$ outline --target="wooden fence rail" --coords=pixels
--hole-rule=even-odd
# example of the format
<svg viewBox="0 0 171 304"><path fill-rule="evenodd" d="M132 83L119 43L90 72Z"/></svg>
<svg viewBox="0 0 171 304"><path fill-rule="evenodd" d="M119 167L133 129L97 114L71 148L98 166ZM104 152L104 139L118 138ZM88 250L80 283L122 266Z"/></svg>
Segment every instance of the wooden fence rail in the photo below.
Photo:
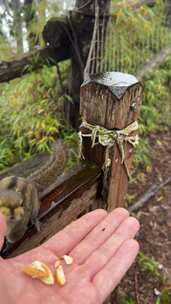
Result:
<svg viewBox="0 0 171 304"><path fill-rule="evenodd" d="M92 166L90 163L86 165L81 165L69 172L57 178L56 182L42 195L41 203L41 207L39 217L41 227L41 231L37 232L34 226L29 227L27 232L21 240L7 248L4 248L2 255L4 257L8 257L15 256L26 251L31 249L39 245L63 228L72 221L76 219L85 209L95 202L97 193L97 189L100 178L100 170L96 166Z"/></svg>

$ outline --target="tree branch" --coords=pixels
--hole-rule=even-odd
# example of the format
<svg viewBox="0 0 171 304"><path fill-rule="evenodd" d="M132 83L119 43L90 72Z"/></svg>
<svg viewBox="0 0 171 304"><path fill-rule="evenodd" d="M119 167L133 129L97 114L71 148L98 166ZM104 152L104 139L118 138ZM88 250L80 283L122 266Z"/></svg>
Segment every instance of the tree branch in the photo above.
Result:
<svg viewBox="0 0 171 304"><path fill-rule="evenodd" d="M25 54L22 58L12 61L6 62L8 61L1 61L0 64L0 83L9 81L16 78L28 73L34 70L34 71L39 69L45 65L55 65L57 62L65 60L69 58L70 58L70 50L64 46L60 46L56 48L51 47L47 47L30 52Z"/></svg>
<svg viewBox="0 0 171 304"><path fill-rule="evenodd" d="M157 192L169 183L171 182L171 176L169 177L164 181L159 184L156 185L152 185L146 193L142 196L141 196L139 200L131 206L129 208L129 212L135 212L139 210L140 208L144 207L147 202L154 196L155 196Z"/></svg>
<svg viewBox="0 0 171 304"><path fill-rule="evenodd" d="M168 59L171 54L171 47L166 47L159 53L152 58L151 61L148 62L137 74L137 78L141 81L147 73L153 72L156 69Z"/></svg>

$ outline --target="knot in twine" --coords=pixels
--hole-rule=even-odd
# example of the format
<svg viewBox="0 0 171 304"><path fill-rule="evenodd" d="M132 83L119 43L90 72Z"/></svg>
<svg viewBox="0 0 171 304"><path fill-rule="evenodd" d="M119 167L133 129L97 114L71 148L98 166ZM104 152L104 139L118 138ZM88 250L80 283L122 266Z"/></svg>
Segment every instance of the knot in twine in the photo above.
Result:
<svg viewBox="0 0 171 304"><path fill-rule="evenodd" d="M121 162L124 166L125 167L128 178L130 179L130 174L127 166L125 160L125 153L124 144L127 142L131 144L133 146L137 145L139 141L139 138L137 134L135 135L131 135L131 133L137 130L138 130L138 123L139 122L135 121L122 130L109 130L103 127L97 125L93 125L89 123L85 120L83 120L81 126L82 127L84 127L90 131L92 132L90 133L85 133L79 132L80 144L80 158L84 158L82 151L82 143L83 137L90 137L92 141L92 145L91 146L92 148L96 146L97 144L101 144L102 146L106 147L105 158L105 160L103 168L104 171L111 166L111 160L109 156L109 152L111 147L113 147L115 143L118 145L120 154L121 156Z"/></svg>

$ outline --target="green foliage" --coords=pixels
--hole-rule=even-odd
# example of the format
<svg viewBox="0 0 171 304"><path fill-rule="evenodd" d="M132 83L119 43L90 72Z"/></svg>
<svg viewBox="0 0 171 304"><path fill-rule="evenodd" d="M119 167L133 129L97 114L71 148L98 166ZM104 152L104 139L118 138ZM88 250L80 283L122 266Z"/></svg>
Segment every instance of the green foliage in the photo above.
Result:
<svg viewBox="0 0 171 304"><path fill-rule="evenodd" d="M1 126L0 133L0 169L3 169L11 164L24 158L25 159L38 152L43 151L49 151L50 144L58 137L63 122L61 113L58 113L58 105L59 87L56 86L56 73L55 68L44 67L41 72L33 73L23 77L22 79L13 81L3 86L2 92L0 98L0 122Z"/></svg>
<svg viewBox="0 0 171 304"><path fill-rule="evenodd" d="M161 292L161 293L158 297L155 303L156 304L170 304L171 302L171 287L169 286L170 287L165 287Z"/></svg>
<svg viewBox="0 0 171 304"><path fill-rule="evenodd" d="M163 282L165 279L164 274L161 272L160 267L160 263L153 258L153 257L151 258L147 256L141 251L140 251L138 255L138 263L142 271L148 272L151 276L156 277Z"/></svg>
<svg viewBox="0 0 171 304"><path fill-rule="evenodd" d="M146 167L150 165L151 165L150 150L151 150L149 144L148 139L144 138L140 138L139 141L138 145L135 147L135 151L134 158L135 167L142 167L140 166Z"/></svg>
<svg viewBox="0 0 171 304"><path fill-rule="evenodd" d="M15 151L14 146L13 146L11 138L6 136L6 139L4 139L0 137L0 171L7 167L9 167L11 164L16 162Z"/></svg>
<svg viewBox="0 0 171 304"><path fill-rule="evenodd" d="M158 297L155 303L156 304L161 304L160 299L160 297Z"/></svg>
<svg viewBox="0 0 171 304"><path fill-rule="evenodd" d="M114 5L112 12L114 16L109 27L108 33L109 37L107 44L106 60L111 70L115 70L120 71L136 74L139 69L156 53L162 48L171 44L171 30L164 25L164 18L165 4L163 0L159 0L153 8L143 5L139 9L133 10L128 4L127 6L125 1L117 10Z"/></svg>
<svg viewBox="0 0 171 304"><path fill-rule="evenodd" d="M132 297L128 296L126 296L121 302L120 304L136 304L136 302Z"/></svg>
<svg viewBox="0 0 171 304"><path fill-rule="evenodd" d="M48 19L51 17L55 19L58 18L61 13L59 2L60 1L52 1L43 0L39 1L33 1L32 6L32 10L35 14L35 18L32 19L27 29L28 31L28 35L34 36L33 42L33 46L38 40L40 46L44 46L44 42L42 36L42 32L45 25Z"/></svg>
<svg viewBox="0 0 171 304"><path fill-rule="evenodd" d="M171 302L171 286L169 287L167 287L163 289L161 293L160 300L159 304L170 304Z"/></svg>
<svg viewBox="0 0 171 304"><path fill-rule="evenodd" d="M167 69L167 66L163 66L145 79L143 104L141 110L140 122L143 124L142 133L146 134L147 133L154 130L158 131L162 130L162 127L169 124L170 98L170 94L168 85L171 69Z"/></svg>
<svg viewBox="0 0 171 304"><path fill-rule="evenodd" d="M9 43L5 37L3 37L5 36L0 34L0 61L2 60L6 61L4 60L8 60L12 57L13 53Z"/></svg>
<svg viewBox="0 0 171 304"><path fill-rule="evenodd" d="M114 17L109 25L106 56L105 60L106 60L110 69L136 74L148 60L164 47L170 45L171 41L171 30L165 26L165 2L162 0L158 0L155 6L149 7L144 5L136 10L132 10L130 6L123 2L123 4L119 1L113 0L113 8L112 12ZM140 127L139 129L140 141L135 151L135 167L143 166L146 167L150 165L151 159L150 155L153 150L148 141L148 137L151 132L157 132L164 131L170 125L171 107L171 92L169 89L171 81L171 58L164 66L152 73L147 75L144 81L144 93L139 122ZM115 5L118 1L121 4L117 10Z"/></svg>
<svg viewBox="0 0 171 304"><path fill-rule="evenodd" d="M63 128L65 129L61 130L60 136L62 137L68 148L68 157L67 168L71 168L77 164L78 164L80 160L79 159L78 157L79 153L79 138L78 133L73 131L74 130L70 130Z"/></svg>
<svg viewBox="0 0 171 304"><path fill-rule="evenodd" d="M136 166L139 165L148 166L150 163L150 152L152 151L147 139L148 135L152 132L158 132L165 131L170 126L171 108L171 93L170 89L171 77L171 59L169 59L163 66L154 72L146 76L144 80L144 85L143 102L141 108L140 116L139 121L140 128L139 129L140 140L139 144L136 148L135 159Z"/></svg>
<svg viewBox="0 0 171 304"><path fill-rule="evenodd" d="M156 304L170 304L171 302L171 287L169 286L167 287L166 287L162 290L160 295L158 297L155 303Z"/></svg>

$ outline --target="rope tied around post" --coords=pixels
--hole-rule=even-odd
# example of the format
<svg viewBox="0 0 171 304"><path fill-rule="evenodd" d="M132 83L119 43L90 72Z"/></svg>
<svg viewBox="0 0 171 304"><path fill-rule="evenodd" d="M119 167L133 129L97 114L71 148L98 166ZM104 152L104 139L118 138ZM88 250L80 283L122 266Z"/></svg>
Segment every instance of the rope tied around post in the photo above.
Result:
<svg viewBox="0 0 171 304"><path fill-rule="evenodd" d="M105 128L98 125L93 125L89 123L85 120L83 120L81 126L79 127L84 127L90 131L92 132L90 133L82 133L82 131L79 132L80 144L80 152L79 154L80 158L84 158L82 150L82 145L83 137L90 137L92 141L92 145L91 146L92 148L96 146L97 144L101 144L102 146L106 147L105 158L103 168L105 175L111 165L111 160L109 155L110 149L114 146L115 142L118 146L121 158L121 162L124 166L129 180L130 178L130 174L129 170L125 161L125 152L124 145L125 143L129 143L133 146L137 145L139 141L139 138L137 134L133 134L131 133L138 130L138 123L136 120L125 128L120 130L109 130Z"/></svg>

